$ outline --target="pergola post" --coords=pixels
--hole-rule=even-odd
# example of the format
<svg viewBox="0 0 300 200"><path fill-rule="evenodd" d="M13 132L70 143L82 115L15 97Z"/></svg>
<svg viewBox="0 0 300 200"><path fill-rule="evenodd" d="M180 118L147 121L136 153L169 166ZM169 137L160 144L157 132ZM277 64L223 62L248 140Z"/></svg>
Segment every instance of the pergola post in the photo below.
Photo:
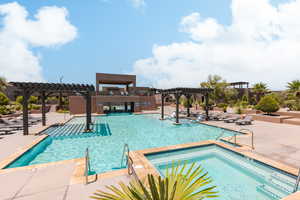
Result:
<svg viewBox="0 0 300 200"><path fill-rule="evenodd" d="M190 103L191 95L185 95L187 99L187 117L190 117Z"/></svg>
<svg viewBox="0 0 300 200"><path fill-rule="evenodd" d="M126 113L128 110L128 103L126 102L124 103L125 109L124 107Z"/></svg>
<svg viewBox="0 0 300 200"><path fill-rule="evenodd" d="M91 93L88 91L85 96L86 98L86 131L89 132L91 131L90 124L91 126Z"/></svg>
<svg viewBox="0 0 300 200"><path fill-rule="evenodd" d="M207 92L205 95L205 106L206 118L207 122L209 119L209 115L208 117L209 113L209 95Z"/></svg>
<svg viewBox="0 0 300 200"><path fill-rule="evenodd" d="M28 121L28 103L29 95L30 97L29 91L28 91L24 89L23 92L23 99L22 103L23 109L23 135L27 135L29 134Z"/></svg>
<svg viewBox="0 0 300 200"><path fill-rule="evenodd" d="M165 96L162 92L161 94L161 120L164 120L164 100Z"/></svg>
<svg viewBox="0 0 300 200"><path fill-rule="evenodd" d="M176 105L176 120L175 124L179 124L179 101L180 95L177 93L175 93Z"/></svg>
<svg viewBox="0 0 300 200"><path fill-rule="evenodd" d="M43 91L41 92L41 96L42 110L42 125L45 126L46 126L46 111L45 100L46 98L45 91Z"/></svg>

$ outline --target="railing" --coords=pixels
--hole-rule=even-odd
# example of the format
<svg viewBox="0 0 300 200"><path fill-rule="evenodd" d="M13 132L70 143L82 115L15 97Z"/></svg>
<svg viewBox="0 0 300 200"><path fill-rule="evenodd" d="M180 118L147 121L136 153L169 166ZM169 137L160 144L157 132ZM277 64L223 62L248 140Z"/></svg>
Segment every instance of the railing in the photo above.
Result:
<svg viewBox="0 0 300 200"><path fill-rule="evenodd" d="M300 180L300 168L298 174L298 175L294 189L293 193L294 191L295 193L298 189Z"/></svg>
<svg viewBox="0 0 300 200"><path fill-rule="evenodd" d="M132 159L129 155L128 157L128 174L131 175L135 175L133 176L137 179L135 180L139 180L139 179L133 166L133 164L134 164Z"/></svg>
<svg viewBox="0 0 300 200"><path fill-rule="evenodd" d="M89 150L87 147L85 155L85 170L84 174L85 178L85 184L88 184L88 178L90 170L90 163L89 154Z"/></svg>
<svg viewBox="0 0 300 200"><path fill-rule="evenodd" d="M224 132L225 134L224 130L223 130L219 136L217 136L215 140L219 140L222 136L223 138Z"/></svg>
<svg viewBox="0 0 300 200"><path fill-rule="evenodd" d="M237 132L248 131L251 135L251 148L254 149L254 132L252 130L243 128L244 129L241 129Z"/></svg>
<svg viewBox="0 0 300 200"><path fill-rule="evenodd" d="M126 163L126 167L128 165L129 155L129 150L130 152L128 144L125 144L123 150L121 161L121 167L123 167L123 161L124 163L125 154L127 156Z"/></svg>

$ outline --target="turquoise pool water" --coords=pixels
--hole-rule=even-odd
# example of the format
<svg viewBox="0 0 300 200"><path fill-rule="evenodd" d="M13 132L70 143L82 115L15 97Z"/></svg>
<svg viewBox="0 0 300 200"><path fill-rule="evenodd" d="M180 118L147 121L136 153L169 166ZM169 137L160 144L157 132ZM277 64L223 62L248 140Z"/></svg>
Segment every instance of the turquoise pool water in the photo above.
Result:
<svg viewBox="0 0 300 200"><path fill-rule="evenodd" d="M33 148L17 160L7 167L9 168L44 163L83 157L87 147L90 151L91 167L96 173L100 173L117 169L120 169L121 160L123 148L125 143L129 144L130 150L137 150L193 142L197 142L210 139L214 139L224 131L224 136L230 136L234 132L218 128L201 124L185 123L179 126L173 125L172 121L166 120L162 121L158 119L160 115L131 115L120 114L112 115L93 117L94 124L92 133L83 133L85 125L85 118L74 118L65 125L61 127L55 127L45 131L51 136Z"/></svg>
<svg viewBox="0 0 300 200"><path fill-rule="evenodd" d="M215 185L219 194L218 200L278 200L288 195L293 191L293 187L296 181L296 177L290 175L276 169L267 166L256 161L254 161L230 151L214 145L201 147L164 153L155 154L147 156L147 157L164 177L167 168L172 166L172 162L185 161L190 165L195 162L197 166L201 165L209 174L213 181L211 185Z"/></svg>

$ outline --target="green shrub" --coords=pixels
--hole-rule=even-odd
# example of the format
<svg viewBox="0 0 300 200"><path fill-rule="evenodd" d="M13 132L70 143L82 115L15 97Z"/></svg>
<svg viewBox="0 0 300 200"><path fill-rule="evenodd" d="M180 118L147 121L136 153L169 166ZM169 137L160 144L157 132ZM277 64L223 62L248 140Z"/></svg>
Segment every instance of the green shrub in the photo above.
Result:
<svg viewBox="0 0 300 200"><path fill-rule="evenodd" d="M222 108L225 113L227 110L228 104L224 103L220 103L216 106L219 108Z"/></svg>
<svg viewBox="0 0 300 200"><path fill-rule="evenodd" d="M69 110L66 110L61 109L57 110L57 113L69 113Z"/></svg>
<svg viewBox="0 0 300 200"><path fill-rule="evenodd" d="M235 113L238 114L242 114L243 112L243 110L240 106L235 108Z"/></svg>
<svg viewBox="0 0 300 200"><path fill-rule="evenodd" d="M16 98L16 102L20 104L22 104L23 100L23 96L19 96Z"/></svg>
<svg viewBox="0 0 300 200"><path fill-rule="evenodd" d="M28 100L28 103L31 104L37 104L38 102L38 97L34 96L30 96ZM23 96L19 96L16 98L16 102L18 102L20 104L24 103L23 102Z"/></svg>
<svg viewBox="0 0 300 200"><path fill-rule="evenodd" d="M34 96L30 96L28 100L28 103L31 104L37 104L38 102L38 97Z"/></svg>
<svg viewBox="0 0 300 200"><path fill-rule="evenodd" d="M256 109L264 112L270 114L270 113L278 111L280 107L278 102L276 100L272 95L268 95L263 97L262 97L258 104L257 103Z"/></svg>
<svg viewBox="0 0 300 200"><path fill-rule="evenodd" d="M4 106L2 105L8 105L9 103L9 99L8 98L4 93L0 92L0 105Z"/></svg>
<svg viewBox="0 0 300 200"><path fill-rule="evenodd" d="M296 100L288 100L284 102L284 106L289 108L289 110L296 111L300 111L300 102Z"/></svg>
<svg viewBox="0 0 300 200"><path fill-rule="evenodd" d="M247 95L243 95L242 100L242 101L247 102L248 102L248 96Z"/></svg>
<svg viewBox="0 0 300 200"><path fill-rule="evenodd" d="M41 105L31 104L31 109L36 110L40 110L41 109Z"/></svg>
<svg viewBox="0 0 300 200"><path fill-rule="evenodd" d="M8 107L4 105L0 105L0 114L4 115L12 113L11 112L11 111Z"/></svg>

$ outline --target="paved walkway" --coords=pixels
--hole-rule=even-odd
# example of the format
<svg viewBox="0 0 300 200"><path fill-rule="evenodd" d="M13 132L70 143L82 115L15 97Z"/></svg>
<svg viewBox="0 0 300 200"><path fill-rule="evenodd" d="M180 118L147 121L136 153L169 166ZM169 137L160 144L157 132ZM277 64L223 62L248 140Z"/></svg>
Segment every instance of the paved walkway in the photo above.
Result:
<svg viewBox="0 0 300 200"><path fill-rule="evenodd" d="M105 187L107 185L112 185L118 183L122 181L126 184L130 181L130 177L126 175L113 178L100 179L93 183L87 185L81 184L70 185L70 179L75 166L74 162L69 164L65 164L52 166L31 170L25 170L12 172L4 174L0 174L0 182L6 184L1 184L0 197L1 200L88 200L91 195L98 190L108 191Z"/></svg>

